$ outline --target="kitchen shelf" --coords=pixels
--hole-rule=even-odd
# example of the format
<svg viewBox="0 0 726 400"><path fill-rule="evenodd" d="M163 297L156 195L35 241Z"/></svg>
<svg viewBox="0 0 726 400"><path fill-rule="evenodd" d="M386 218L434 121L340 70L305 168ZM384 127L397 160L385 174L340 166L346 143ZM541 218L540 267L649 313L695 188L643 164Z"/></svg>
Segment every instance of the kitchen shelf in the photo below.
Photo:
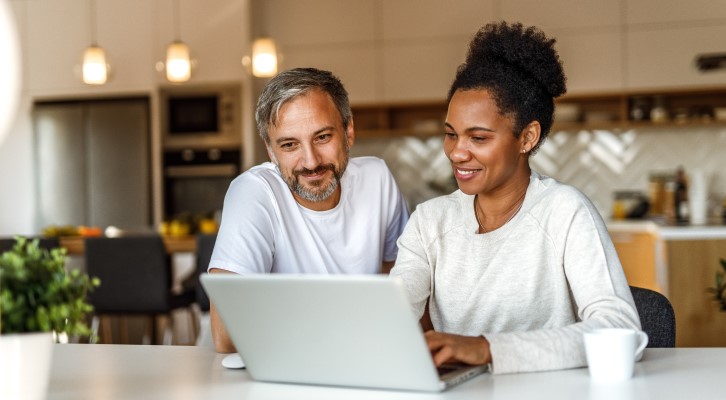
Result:
<svg viewBox="0 0 726 400"><path fill-rule="evenodd" d="M664 90L648 90L572 95L564 96L556 101L556 114L552 132L586 130L622 130L636 128L726 126L726 116L716 113L717 108L722 113L726 111L726 87ZM381 138L407 136L431 137L441 134L446 114L446 102L436 101L409 103L382 103L358 105L352 105L357 138ZM651 111L657 105L661 105L663 110L663 120L655 121L651 120ZM642 119L634 119L639 116L635 108L640 108Z"/></svg>

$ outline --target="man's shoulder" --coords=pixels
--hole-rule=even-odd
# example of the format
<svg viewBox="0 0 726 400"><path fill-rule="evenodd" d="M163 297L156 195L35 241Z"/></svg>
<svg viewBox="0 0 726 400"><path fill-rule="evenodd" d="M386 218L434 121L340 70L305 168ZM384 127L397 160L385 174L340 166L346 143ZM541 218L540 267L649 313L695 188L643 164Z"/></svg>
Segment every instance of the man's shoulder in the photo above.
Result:
<svg viewBox="0 0 726 400"><path fill-rule="evenodd" d="M371 156L365 156L359 157L350 158L345 174L348 176L343 179L347 179L351 182L356 182L356 184L371 184L373 183L377 185L383 180L384 181L392 179L392 173L388 168L384 160Z"/></svg>
<svg viewBox="0 0 726 400"><path fill-rule="evenodd" d="M276 166L273 163L267 162L250 168L234 179L230 184L229 193L245 196L259 196L266 192L272 196L277 197L282 190L290 192L279 173Z"/></svg>
<svg viewBox="0 0 726 400"><path fill-rule="evenodd" d="M360 157L354 157L350 158L349 163L349 168L353 167L352 168L356 170L363 170L368 171L372 169L375 170L384 170L388 171L388 168L384 160L380 158L372 156L362 156Z"/></svg>

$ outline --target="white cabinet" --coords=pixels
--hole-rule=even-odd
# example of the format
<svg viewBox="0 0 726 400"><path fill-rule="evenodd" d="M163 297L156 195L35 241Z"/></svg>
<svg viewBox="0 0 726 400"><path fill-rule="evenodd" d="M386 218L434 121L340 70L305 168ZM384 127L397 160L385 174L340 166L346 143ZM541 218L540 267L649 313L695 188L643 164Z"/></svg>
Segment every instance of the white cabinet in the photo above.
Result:
<svg viewBox="0 0 726 400"><path fill-rule="evenodd" d="M723 38L726 37L726 24L719 26L704 26L674 27L644 30L629 31L627 45L627 87L636 89L643 88L709 86L726 84L726 70L720 70L703 73L697 70L694 61L697 55L704 53L723 53L726 49Z"/></svg>
<svg viewBox="0 0 726 400"><path fill-rule="evenodd" d="M92 225L104 228L112 224L123 229L145 229L151 225L149 147L149 108L147 98L109 101L51 103L37 104L34 109L36 168L36 185L38 189L38 229L52 224Z"/></svg>

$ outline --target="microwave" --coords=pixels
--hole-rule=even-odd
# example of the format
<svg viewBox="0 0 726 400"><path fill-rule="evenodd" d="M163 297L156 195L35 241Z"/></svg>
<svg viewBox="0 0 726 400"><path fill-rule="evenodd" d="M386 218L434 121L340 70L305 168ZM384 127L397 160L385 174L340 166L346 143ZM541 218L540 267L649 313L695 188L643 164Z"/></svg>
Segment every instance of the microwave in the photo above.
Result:
<svg viewBox="0 0 726 400"><path fill-rule="evenodd" d="M241 146L241 124L240 85L230 84L228 85L210 85L161 88L160 93L161 129L163 147L169 149L194 148L229 148Z"/></svg>

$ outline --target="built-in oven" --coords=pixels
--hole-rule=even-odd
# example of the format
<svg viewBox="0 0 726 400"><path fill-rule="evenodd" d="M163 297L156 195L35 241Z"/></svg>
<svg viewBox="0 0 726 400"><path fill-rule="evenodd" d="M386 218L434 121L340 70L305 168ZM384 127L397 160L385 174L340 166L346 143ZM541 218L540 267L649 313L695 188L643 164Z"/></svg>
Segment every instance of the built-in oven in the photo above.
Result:
<svg viewBox="0 0 726 400"><path fill-rule="evenodd" d="M164 202L164 211L165 219L172 219L181 215L194 216L212 216L222 209L225 194L231 181L240 173L241 153L239 149L222 149L218 148L196 149L188 148L179 150L165 150L163 160Z"/></svg>

